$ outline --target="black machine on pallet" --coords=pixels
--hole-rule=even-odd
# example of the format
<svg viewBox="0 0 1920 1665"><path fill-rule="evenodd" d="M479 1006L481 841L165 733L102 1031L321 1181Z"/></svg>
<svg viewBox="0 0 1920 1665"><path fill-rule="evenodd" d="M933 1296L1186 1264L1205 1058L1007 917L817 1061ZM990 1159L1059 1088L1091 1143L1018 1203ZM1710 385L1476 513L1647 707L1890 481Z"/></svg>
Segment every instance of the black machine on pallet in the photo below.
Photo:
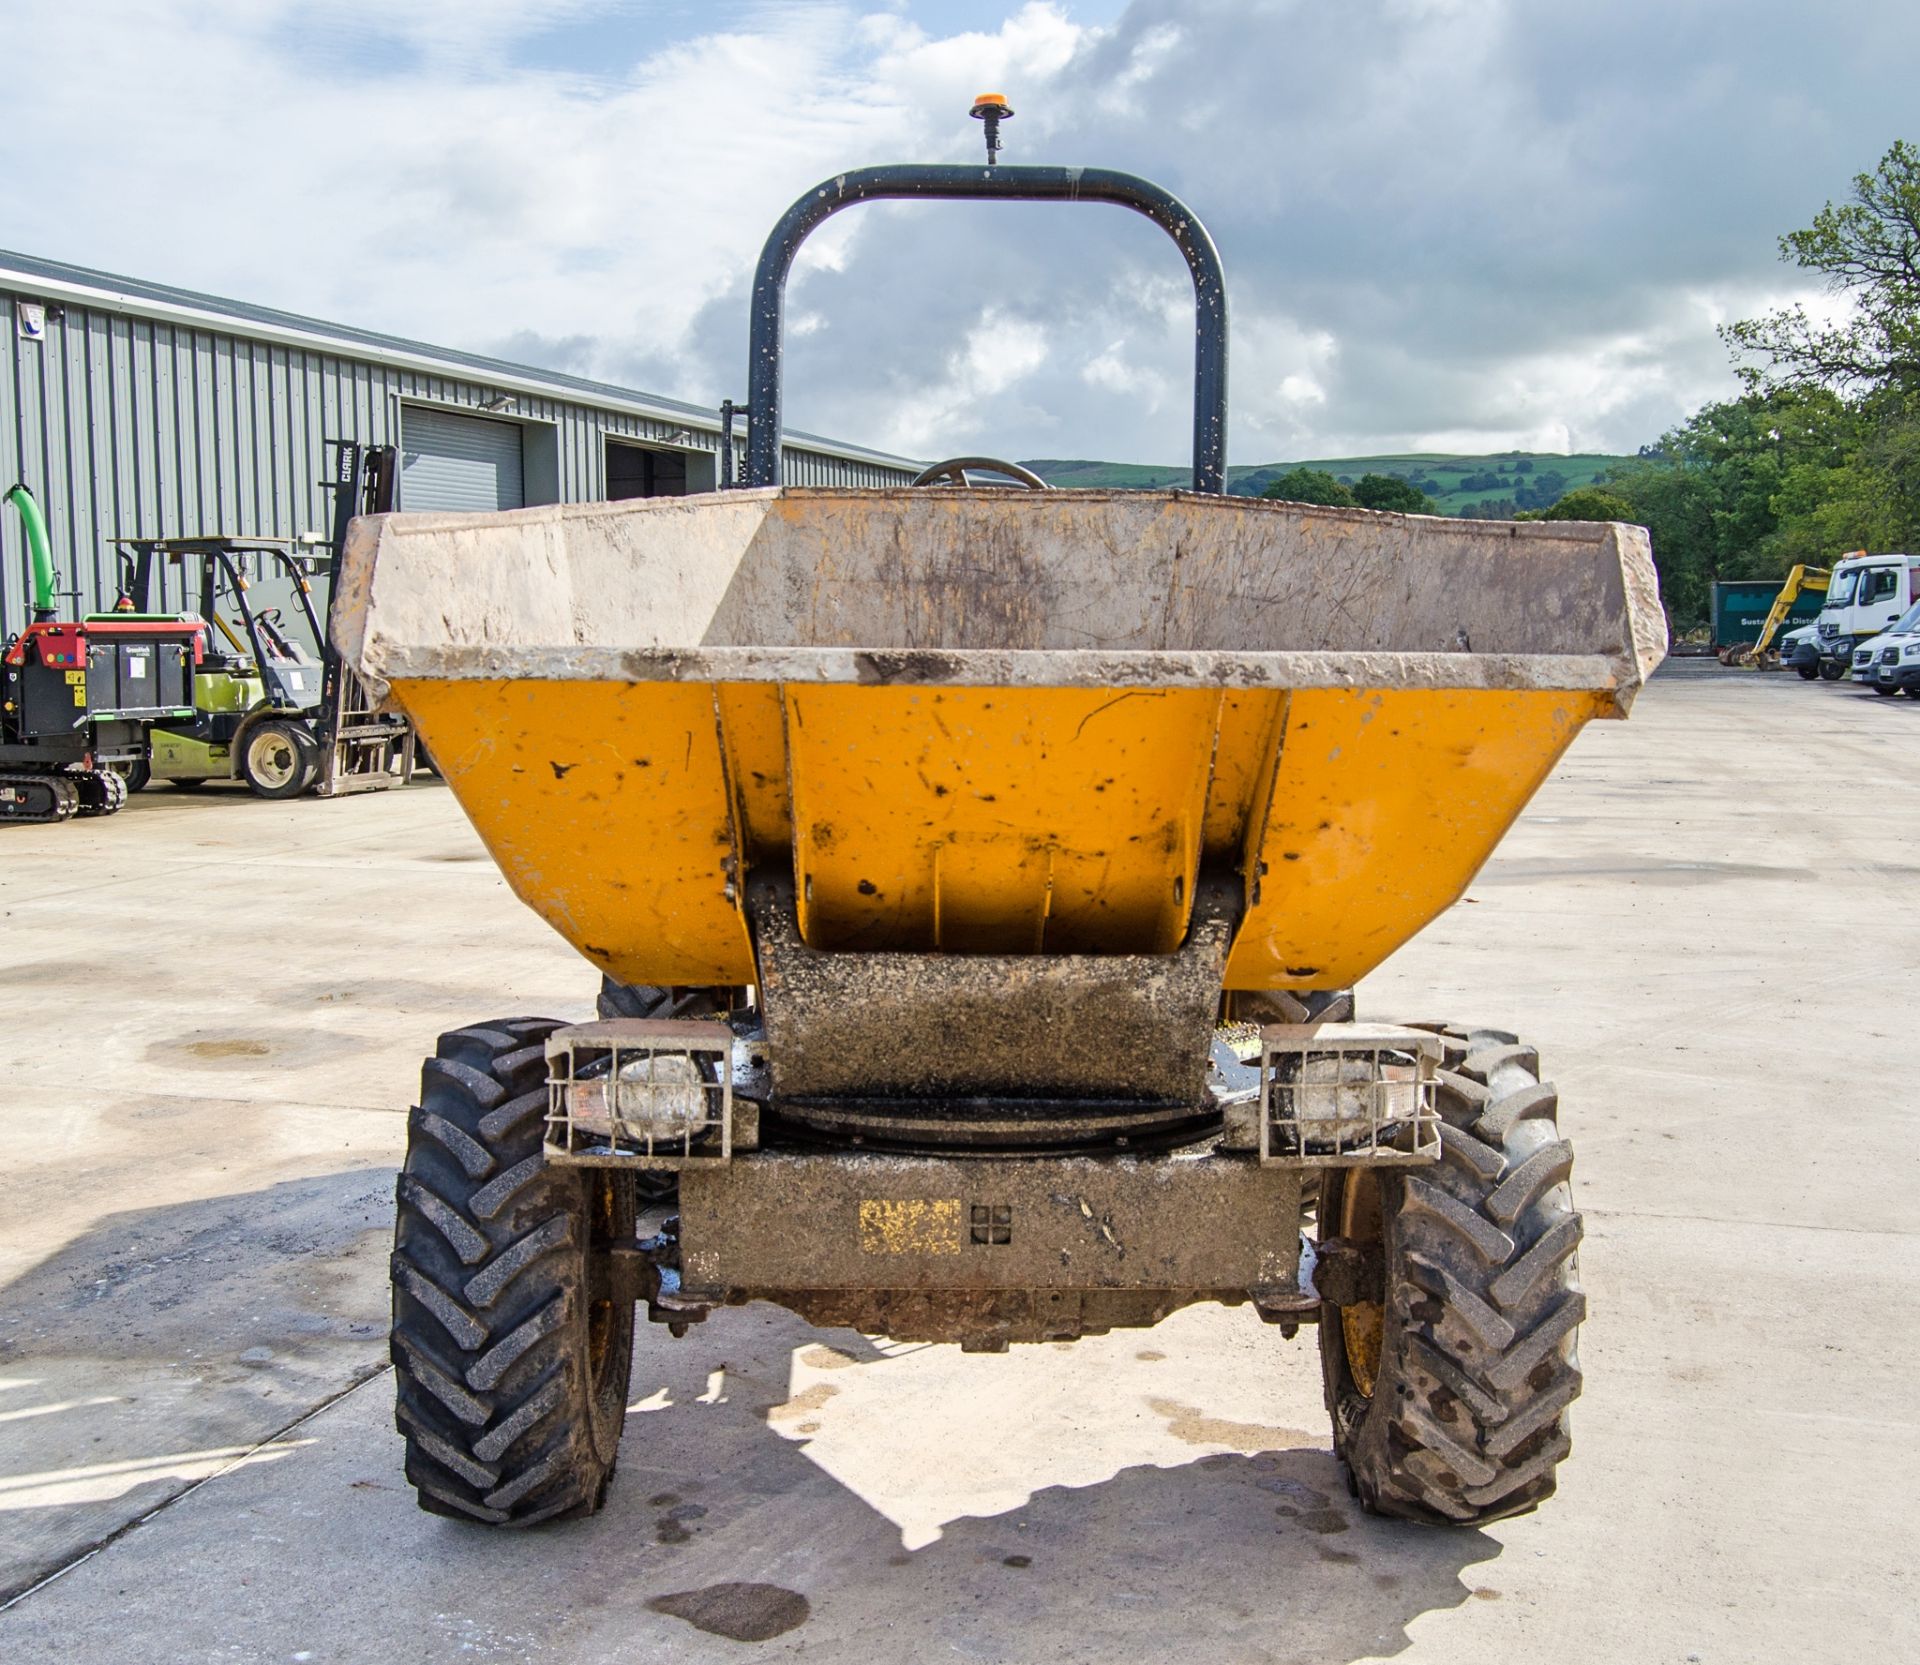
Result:
<svg viewBox="0 0 1920 1665"><path fill-rule="evenodd" d="M192 716L194 676L205 650L205 625L194 615L150 615L130 610L61 621L55 603L54 575L44 521L28 488L17 484L4 495L23 516L33 574L32 618L22 631L8 637L0 654L0 822L49 822L114 813L126 802L126 773L145 761L147 724Z"/></svg>

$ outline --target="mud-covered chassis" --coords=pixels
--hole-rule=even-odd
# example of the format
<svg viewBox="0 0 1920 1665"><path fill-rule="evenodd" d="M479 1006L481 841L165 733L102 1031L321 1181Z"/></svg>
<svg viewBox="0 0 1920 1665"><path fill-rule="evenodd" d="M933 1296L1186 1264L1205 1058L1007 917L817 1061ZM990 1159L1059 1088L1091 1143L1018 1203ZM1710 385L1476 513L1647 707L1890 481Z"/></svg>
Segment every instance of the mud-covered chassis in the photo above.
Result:
<svg viewBox="0 0 1920 1665"><path fill-rule="evenodd" d="M427 1066L400 1193L394 1341L409 1473L425 1508L511 1525L595 1509L611 1476L628 1394L635 1302L678 1335L718 1305L773 1300L814 1322L983 1351L1151 1324L1192 1302L1247 1303L1286 1334L1316 1322L1336 1445L1367 1508L1436 1522L1486 1520L1532 1507L1551 1492L1579 1379L1573 1332L1584 1310L1572 1259L1581 1231L1566 1190L1571 1158L1533 1052L1508 1034L1317 1021L1215 1029L1219 968L1232 934L1230 889L1200 897L1188 946L1151 969L1130 957L823 955L800 945L784 886L755 887L761 1006L723 1010L729 991L610 989L602 1010L654 1013L573 1026L523 1018L448 1034Z"/></svg>

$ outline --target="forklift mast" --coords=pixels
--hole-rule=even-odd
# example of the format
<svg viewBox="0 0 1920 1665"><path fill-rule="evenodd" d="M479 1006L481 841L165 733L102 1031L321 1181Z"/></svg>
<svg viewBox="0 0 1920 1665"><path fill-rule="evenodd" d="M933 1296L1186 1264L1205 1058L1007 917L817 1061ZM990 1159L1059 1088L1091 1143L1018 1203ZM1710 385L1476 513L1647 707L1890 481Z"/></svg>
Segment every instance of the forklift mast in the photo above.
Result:
<svg viewBox="0 0 1920 1665"><path fill-rule="evenodd" d="M324 487L333 494L330 585L326 627L322 632L322 693L314 728L321 755L316 791L322 798L382 788L411 780L416 758L416 738L406 717L380 710L360 678L342 661L334 645L331 626L349 528L356 516L390 513L397 504L398 450L392 446L364 446L355 440L328 440L323 443L334 453Z"/></svg>

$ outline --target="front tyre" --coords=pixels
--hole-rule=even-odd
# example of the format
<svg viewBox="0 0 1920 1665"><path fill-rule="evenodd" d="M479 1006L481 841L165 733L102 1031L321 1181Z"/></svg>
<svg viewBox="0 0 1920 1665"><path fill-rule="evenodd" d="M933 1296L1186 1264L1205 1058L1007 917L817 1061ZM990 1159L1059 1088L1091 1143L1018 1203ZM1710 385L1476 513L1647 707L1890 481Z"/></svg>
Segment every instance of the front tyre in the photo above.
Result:
<svg viewBox="0 0 1920 1665"><path fill-rule="evenodd" d="M275 800L296 797L307 790L317 775L319 760L318 749L308 729L301 722L271 717L258 723L244 738L240 772L250 789L261 798Z"/></svg>
<svg viewBox="0 0 1920 1665"><path fill-rule="evenodd" d="M511 1527L590 1514L600 1507L613 1472L627 1404L634 1331L634 1301L617 1276L618 1251L634 1239L635 1195L632 1176L546 1165L542 1148L547 1096L546 1036L560 1025L549 1019L511 1019L451 1032L423 1066L421 1104L410 1117L406 1160L398 1181L391 1346L397 1381L397 1423L406 1440L406 1473L421 1507L433 1513Z"/></svg>
<svg viewBox="0 0 1920 1665"><path fill-rule="evenodd" d="M1570 1450L1566 1409L1582 1389L1575 1334L1586 1309L1574 1259L1582 1228L1570 1196L1571 1147L1558 1135L1556 1091L1538 1078L1536 1055L1505 1034L1448 1030L1437 1098L1443 1122L1441 1159L1431 1167L1335 1169L1328 1172L1318 1221L1321 1243L1337 1242L1361 1273L1342 1291L1348 1305L1324 1304L1319 1328L1324 1383L1337 1452L1363 1505L1371 1512L1425 1521L1477 1524L1530 1510L1554 1492L1557 1466Z"/></svg>

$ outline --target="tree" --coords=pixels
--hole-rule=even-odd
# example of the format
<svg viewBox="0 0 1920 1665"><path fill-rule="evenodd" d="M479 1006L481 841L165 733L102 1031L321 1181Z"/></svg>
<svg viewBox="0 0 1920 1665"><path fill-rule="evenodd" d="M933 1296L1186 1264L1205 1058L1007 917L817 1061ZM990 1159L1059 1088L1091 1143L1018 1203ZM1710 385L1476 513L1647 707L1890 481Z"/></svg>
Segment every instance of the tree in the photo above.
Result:
<svg viewBox="0 0 1920 1665"><path fill-rule="evenodd" d="M1586 486L1569 491L1550 507L1531 515L1533 519L1551 521L1633 521L1635 516L1632 504L1618 493L1598 486Z"/></svg>
<svg viewBox="0 0 1920 1665"><path fill-rule="evenodd" d="M1613 471L1606 486L1632 506L1629 518L1649 528L1668 610L1681 627L1705 620L1715 578L1778 576L1800 559L1824 560L1821 539L1841 538L1828 550L1860 547L1880 541L1857 517L1863 500L1859 485L1845 480L1866 435L1860 410L1833 393L1818 389L1779 388L1704 407L1640 458ZM1854 506L1838 518L1815 506L1829 496Z"/></svg>
<svg viewBox="0 0 1920 1665"><path fill-rule="evenodd" d="M1433 513L1435 505L1412 484L1396 476L1368 473L1361 476L1352 489L1353 500L1361 507L1373 510L1404 513Z"/></svg>
<svg viewBox="0 0 1920 1665"><path fill-rule="evenodd" d="M1327 471L1311 469L1301 465L1288 470L1277 477L1262 491L1261 496L1266 499L1330 506L1356 506L1355 494Z"/></svg>
<svg viewBox="0 0 1920 1665"><path fill-rule="evenodd" d="M1733 325L1721 333L1740 359L1748 392L1739 399L1707 406L1606 478L1604 491L1628 509L1605 511L1648 527L1668 611L1682 628L1705 619L1714 579L1778 576L1797 560L1826 564L1848 548L1908 548L1920 543L1920 148L1897 141L1872 173L1856 176L1849 201L1826 205L1810 227L1780 239L1781 258L1823 278L1848 307L1835 323L1818 322L1797 307ZM1545 516L1600 513L1576 491L1561 499Z"/></svg>
<svg viewBox="0 0 1920 1665"><path fill-rule="evenodd" d="M1810 226L1780 239L1781 258L1825 277L1829 289L1851 301L1849 314L1835 323L1817 322L1800 305L1726 327L1722 335L1736 351L1766 360L1742 371L1753 387L1814 386L1861 393L1920 390L1920 148L1897 140L1873 173L1856 175L1851 200L1837 206L1829 201Z"/></svg>

